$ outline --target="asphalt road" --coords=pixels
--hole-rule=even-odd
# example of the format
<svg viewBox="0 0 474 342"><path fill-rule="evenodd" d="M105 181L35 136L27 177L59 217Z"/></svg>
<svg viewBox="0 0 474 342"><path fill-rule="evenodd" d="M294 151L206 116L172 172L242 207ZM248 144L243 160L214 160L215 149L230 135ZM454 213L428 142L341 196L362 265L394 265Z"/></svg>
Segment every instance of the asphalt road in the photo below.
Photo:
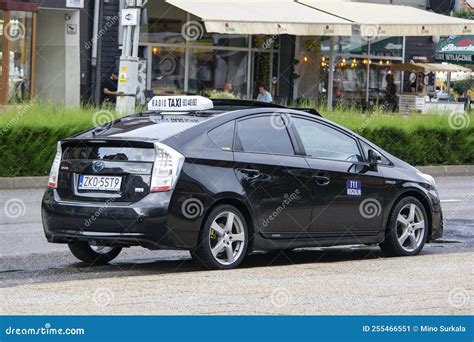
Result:
<svg viewBox="0 0 474 342"><path fill-rule="evenodd" d="M444 215L447 219L445 234L441 240L426 246L420 256L407 258L383 258L377 247L367 246L354 246L320 249L303 249L284 254L276 252L249 256L240 269L228 271L203 271L190 260L188 252L172 251L150 251L139 248L126 249L110 266L86 267L71 256L66 246L47 243L43 235L40 216L40 202L43 190L0 190L0 310L0 314L321 314L473 314L474 307L474 177L436 178L443 204ZM11 212L8 218L3 212L8 201Z"/></svg>

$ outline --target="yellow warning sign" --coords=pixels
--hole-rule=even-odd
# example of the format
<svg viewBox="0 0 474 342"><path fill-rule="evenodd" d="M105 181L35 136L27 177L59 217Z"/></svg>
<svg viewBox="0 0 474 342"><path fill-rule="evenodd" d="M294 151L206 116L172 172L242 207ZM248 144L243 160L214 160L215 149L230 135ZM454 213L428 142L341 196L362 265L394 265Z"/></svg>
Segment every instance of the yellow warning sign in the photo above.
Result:
<svg viewBox="0 0 474 342"><path fill-rule="evenodd" d="M127 78L125 73L121 73L120 75L119 82L121 83L125 83L127 82Z"/></svg>

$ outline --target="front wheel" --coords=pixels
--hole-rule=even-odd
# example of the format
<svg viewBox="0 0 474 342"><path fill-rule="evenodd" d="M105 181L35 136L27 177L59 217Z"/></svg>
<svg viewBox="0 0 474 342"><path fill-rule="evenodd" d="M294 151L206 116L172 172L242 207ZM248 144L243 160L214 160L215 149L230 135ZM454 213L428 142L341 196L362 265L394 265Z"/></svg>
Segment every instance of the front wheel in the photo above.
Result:
<svg viewBox="0 0 474 342"><path fill-rule="evenodd" d="M239 210L233 206L229 205L219 205L211 211L200 232L198 245L192 253L193 258L205 267L209 269L230 269L238 267L243 260L247 252L248 240L248 231L245 219Z"/></svg>
<svg viewBox="0 0 474 342"><path fill-rule="evenodd" d="M70 250L73 255L80 260L92 266L98 265L102 265L106 264L116 258L120 253L122 248L118 247L98 246L85 241L75 241L68 244Z"/></svg>
<svg viewBox="0 0 474 342"><path fill-rule="evenodd" d="M419 200L413 197L406 197L396 204L388 222L385 239L380 245L382 252L388 256L408 256L417 255L422 249L426 241L428 232L428 218L425 208Z"/></svg>

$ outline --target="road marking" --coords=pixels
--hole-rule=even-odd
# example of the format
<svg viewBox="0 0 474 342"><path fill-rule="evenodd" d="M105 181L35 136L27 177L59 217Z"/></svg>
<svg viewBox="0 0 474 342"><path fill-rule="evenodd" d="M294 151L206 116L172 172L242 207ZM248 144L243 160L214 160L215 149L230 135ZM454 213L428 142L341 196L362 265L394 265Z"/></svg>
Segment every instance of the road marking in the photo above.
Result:
<svg viewBox="0 0 474 342"><path fill-rule="evenodd" d="M458 202L462 202L462 200L456 199L448 199L444 200L441 200L442 203L451 203Z"/></svg>

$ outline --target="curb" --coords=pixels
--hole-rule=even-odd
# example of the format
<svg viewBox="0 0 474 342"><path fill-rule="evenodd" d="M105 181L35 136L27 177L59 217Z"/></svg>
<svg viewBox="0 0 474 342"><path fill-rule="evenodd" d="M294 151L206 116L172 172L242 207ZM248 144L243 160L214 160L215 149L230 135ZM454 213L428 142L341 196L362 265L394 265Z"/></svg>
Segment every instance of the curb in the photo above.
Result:
<svg viewBox="0 0 474 342"><path fill-rule="evenodd" d="M470 176L474 176L474 165L455 165L451 166L422 166L416 167L422 172L428 174L434 177L453 177Z"/></svg>
<svg viewBox="0 0 474 342"><path fill-rule="evenodd" d="M0 190L11 189L46 189L49 177L47 176L42 176L40 177L12 177L0 178Z"/></svg>
<svg viewBox="0 0 474 342"><path fill-rule="evenodd" d="M42 176L40 177L0 177L0 190L17 189L46 189L49 176ZM474 176L474 165L456 165L454 166L421 166L417 167L421 172L426 173L434 177L451 177Z"/></svg>

